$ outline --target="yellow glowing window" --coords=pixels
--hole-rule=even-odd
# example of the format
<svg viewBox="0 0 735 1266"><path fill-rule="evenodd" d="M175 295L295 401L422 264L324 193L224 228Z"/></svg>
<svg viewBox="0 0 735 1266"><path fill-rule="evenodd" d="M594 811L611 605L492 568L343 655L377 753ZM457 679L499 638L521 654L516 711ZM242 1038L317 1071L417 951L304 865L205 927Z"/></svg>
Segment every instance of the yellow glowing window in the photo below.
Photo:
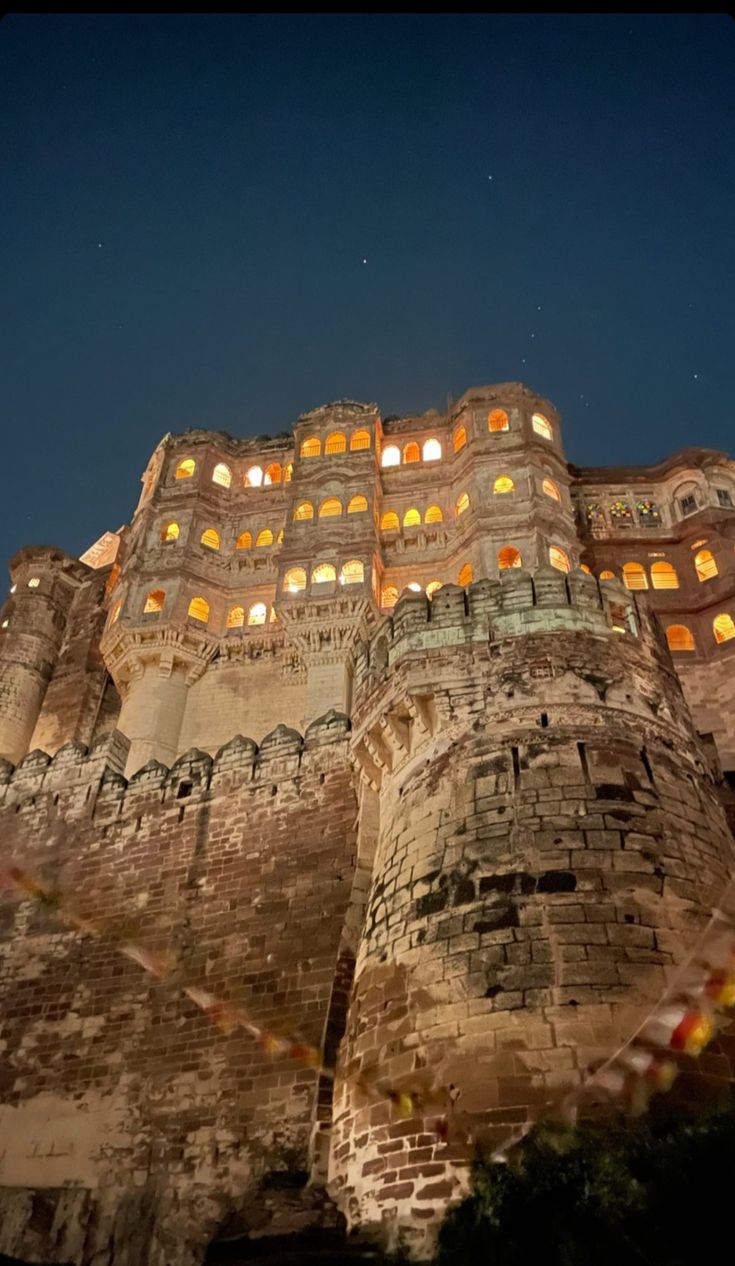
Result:
<svg viewBox="0 0 735 1266"><path fill-rule="evenodd" d="M336 581L336 568L331 564L327 563L323 563L318 565L313 569L311 579L312 583L318 584L332 582Z"/></svg>
<svg viewBox="0 0 735 1266"><path fill-rule="evenodd" d="M694 560L697 576L700 581L705 581L718 575L718 570L716 560L709 550L703 549L697 553Z"/></svg>
<svg viewBox="0 0 735 1266"><path fill-rule="evenodd" d="M403 519L403 526L406 527L420 525L421 523L421 516L419 511L415 508L409 508L405 513Z"/></svg>
<svg viewBox="0 0 735 1266"><path fill-rule="evenodd" d="M292 568L285 573L283 581L283 590L292 593L300 592L304 590L306 586L306 573L304 569L300 568Z"/></svg>
<svg viewBox="0 0 735 1266"><path fill-rule="evenodd" d="M503 432L509 430L509 418L507 412L501 409L493 409L488 416L488 428L490 432Z"/></svg>
<svg viewBox="0 0 735 1266"><path fill-rule="evenodd" d="M667 562L657 562L652 564L651 569L651 574L652 584L654 589L677 589L679 585L678 575L673 565Z"/></svg>
<svg viewBox="0 0 735 1266"><path fill-rule="evenodd" d="M361 451L370 449L371 445L371 437L369 432L365 430L360 430L353 433L350 439L350 451Z"/></svg>
<svg viewBox="0 0 735 1266"><path fill-rule="evenodd" d="M309 501L298 504L293 513L293 521L301 521L312 520L314 517L314 511L313 506Z"/></svg>
<svg viewBox="0 0 735 1266"><path fill-rule="evenodd" d="M264 485L271 486L280 483L282 478L282 472L280 464L276 462L271 464L266 468L264 480Z"/></svg>
<svg viewBox="0 0 735 1266"><path fill-rule="evenodd" d="M236 543L236 549L240 550L243 549L248 549L252 547L253 540L251 532L245 529L238 537Z"/></svg>
<svg viewBox="0 0 735 1266"><path fill-rule="evenodd" d="M209 603L202 596L198 596L191 599L188 609L188 613L189 617L198 621L207 624L209 617Z"/></svg>
<svg viewBox="0 0 735 1266"><path fill-rule="evenodd" d="M455 429L453 436L453 449L455 453L460 451L467 444L467 434L466 429L462 424Z"/></svg>
<svg viewBox="0 0 735 1266"><path fill-rule="evenodd" d="M549 560L552 566L563 572L570 572L570 562L568 554L562 549L556 546L549 547Z"/></svg>
<svg viewBox="0 0 735 1266"><path fill-rule="evenodd" d="M552 440L552 432L551 427L547 419L541 413L534 413L532 416L532 425L534 432L548 440Z"/></svg>
<svg viewBox="0 0 735 1266"><path fill-rule="evenodd" d="M505 546L498 553L498 568L501 570L522 566L522 560L521 555L517 548L510 546Z"/></svg>
<svg viewBox="0 0 735 1266"><path fill-rule="evenodd" d="M695 642L692 633L688 627L680 624L670 625L666 630L666 635L669 648L676 651L695 651Z"/></svg>
<svg viewBox="0 0 735 1266"><path fill-rule="evenodd" d="M587 564L581 563L579 568L586 574L591 575L592 573L590 568Z"/></svg>
<svg viewBox="0 0 735 1266"><path fill-rule="evenodd" d="M225 488L229 488L231 484L232 475L229 467L225 463L220 463L215 466L212 475L212 482Z"/></svg>
<svg viewBox="0 0 735 1266"><path fill-rule="evenodd" d="M273 606L271 606L270 611L269 618L269 622L273 623L277 621L278 617L276 612Z"/></svg>
<svg viewBox="0 0 735 1266"><path fill-rule="evenodd" d="M471 563L467 562L461 569L458 576L458 584L463 587L464 587L471 583L473 579L473 569Z"/></svg>
<svg viewBox="0 0 735 1266"><path fill-rule="evenodd" d="M244 626L244 608L240 605L235 605L229 609L227 619L226 626L228 629L233 628L238 628Z"/></svg>
<svg viewBox="0 0 735 1266"><path fill-rule="evenodd" d="M288 463L285 468L284 475L284 482L290 482L292 477L293 467L292 463Z"/></svg>
<svg viewBox="0 0 735 1266"><path fill-rule="evenodd" d="M544 494L554 499L558 502L561 500L558 487L554 481L546 477L543 482L542 487Z"/></svg>
<svg viewBox="0 0 735 1266"><path fill-rule="evenodd" d="M438 505L433 505L428 507L425 513L424 520L425 524L431 524L443 522L443 513L441 509Z"/></svg>
<svg viewBox="0 0 735 1266"><path fill-rule="evenodd" d="M431 438L424 441L422 453L424 461L432 461L441 460L442 456L442 447L440 441L435 438Z"/></svg>
<svg viewBox="0 0 735 1266"><path fill-rule="evenodd" d="M278 545L282 544L284 535L283 529L279 529L276 540Z"/></svg>
<svg viewBox="0 0 735 1266"><path fill-rule="evenodd" d="M269 529L263 529L258 534L256 540L256 547L269 546L273 544L273 532Z"/></svg>
<svg viewBox="0 0 735 1266"><path fill-rule="evenodd" d="M383 468L396 466L400 465L400 451L398 447L393 444L383 449L381 456L381 465Z"/></svg>
<svg viewBox="0 0 735 1266"><path fill-rule="evenodd" d="M183 479L192 477L196 468L196 464L194 460L190 458L185 458L180 460L176 468L175 475L175 479Z"/></svg>
<svg viewBox="0 0 735 1266"><path fill-rule="evenodd" d="M266 622L267 609L266 604L262 602L258 602L251 606L248 613L248 626L264 625Z"/></svg>
<svg viewBox="0 0 735 1266"><path fill-rule="evenodd" d="M380 526L382 531L395 531L399 530L400 524L398 514L393 511L387 511L382 515Z"/></svg>
<svg viewBox="0 0 735 1266"><path fill-rule="evenodd" d="M31 577L28 582L28 588L37 588L40 583L40 578L36 577Z"/></svg>
<svg viewBox="0 0 735 1266"><path fill-rule="evenodd" d="M319 518L328 517L336 517L342 515L342 503L338 498L333 497L324 499L319 508Z"/></svg>
<svg viewBox="0 0 735 1266"><path fill-rule="evenodd" d="M456 503L455 510L456 517L458 517L464 513L470 506L470 502L468 494L465 492L460 495Z"/></svg>
<svg viewBox="0 0 735 1266"><path fill-rule="evenodd" d="M345 434L336 432L329 435L325 443L324 451L326 455L340 454L347 451L347 444Z"/></svg>
<svg viewBox="0 0 735 1266"><path fill-rule="evenodd" d="M409 591L418 593L422 592L422 586L417 582L410 582L406 587Z"/></svg>
<svg viewBox="0 0 735 1266"><path fill-rule="evenodd" d="M715 639L717 643L722 643L735 637L735 623L731 615L727 613L721 613L713 620L713 628Z"/></svg>
<svg viewBox="0 0 735 1266"><path fill-rule="evenodd" d="M350 560L343 565L340 575L340 583L344 585L364 582L364 564L359 560Z"/></svg>
<svg viewBox="0 0 735 1266"><path fill-rule="evenodd" d="M165 591L158 589L149 592L146 599L143 610L144 614L159 612L163 609L165 598Z"/></svg>
<svg viewBox="0 0 735 1266"><path fill-rule="evenodd" d="M321 442L317 437L311 436L302 441L300 448L300 456L303 458L310 458L320 456L321 452Z"/></svg>
<svg viewBox="0 0 735 1266"><path fill-rule="evenodd" d="M109 625L111 626L115 624L120 616L121 606L121 601L118 600L113 607L109 619Z"/></svg>
<svg viewBox="0 0 735 1266"><path fill-rule="evenodd" d="M389 608L394 606L398 598L398 589L394 586L387 586L383 588L381 596L381 607Z"/></svg>
<svg viewBox="0 0 735 1266"><path fill-rule="evenodd" d="M623 565L623 580L626 587L630 590L646 590L648 586L647 576L644 567L640 564L636 562L630 562Z"/></svg>
<svg viewBox="0 0 735 1266"><path fill-rule="evenodd" d="M180 533L179 523L171 522L163 527L161 534L161 538L162 542L173 542L179 539Z"/></svg>
<svg viewBox="0 0 735 1266"><path fill-rule="evenodd" d="M365 512L368 508L367 498L361 494L357 494L351 498L346 509L348 514L352 513Z"/></svg>
<svg viewBox="0 0 735 1266"><path fill-rule="evenodd" d="M493 490L494 494L506 494L514 491L515 487L513 480L507 475L497 477L494 483Z"/></svg>
<svg viewBox="0 0 735 1266"><path fill-rule="evenodd" d="M426 594L430 597L442 587L442 582L439 580L433 580L427 584L426 589Z"/></svg>
<svg viewBox="0 0 735 1266"><path fill-rule="evenodd" d="M209 528L205 530L200 539L200 543L206 547L215 550L219 550L220 546L220 537L217 531L213 528Z"/></svg>
<svg viewBox="0 0 735 1266"><path fill-rule="evenodd" d="M603 570L600 574L600 580L610 580L615 579L615 575L613 571L609 570Z"/></svg>
<svg viewBox="0 0 735 1266"><path fill-rule="evenodd" d="M403 463L412 463L420 461L420 451L418 443L414 442L410 442L404 447L403 456Z"/></svg>
<svg viewBox="0 0 735 1266"><path fill-rule="evenodd" d="M263 482L263 471L261 467L256 465L248 469L242 481L246 487L260 487Z"/></svg>

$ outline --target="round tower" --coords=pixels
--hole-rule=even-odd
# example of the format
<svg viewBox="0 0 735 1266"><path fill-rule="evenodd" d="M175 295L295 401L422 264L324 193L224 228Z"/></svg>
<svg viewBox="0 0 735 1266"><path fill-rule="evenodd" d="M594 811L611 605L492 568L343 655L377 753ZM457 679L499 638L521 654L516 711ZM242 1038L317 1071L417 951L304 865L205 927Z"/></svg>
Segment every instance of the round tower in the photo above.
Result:
<svg viewBox="0 0 735 1266"><path fill-rule="evenodd" d="M463 589L445 585L429 602L423 594L406 594L358 653L351 743L355 760L379 805L379 839L335 1093L331 1188L351 1223L403 1232L417 1254L426 1252L447 1203L464 1192L474 1140L483 1132L498 1142L600 1057L609 1055L646 1000L659 996L667 968L681 959L732 870L733 845L656 618L620 584L544 567L532 575L518 568ZM397 1090L434 1090L451 1102L448 1143L432 1132L432 1115L398 1119L387 1101L368 1093L376 1080Z"/></svg>

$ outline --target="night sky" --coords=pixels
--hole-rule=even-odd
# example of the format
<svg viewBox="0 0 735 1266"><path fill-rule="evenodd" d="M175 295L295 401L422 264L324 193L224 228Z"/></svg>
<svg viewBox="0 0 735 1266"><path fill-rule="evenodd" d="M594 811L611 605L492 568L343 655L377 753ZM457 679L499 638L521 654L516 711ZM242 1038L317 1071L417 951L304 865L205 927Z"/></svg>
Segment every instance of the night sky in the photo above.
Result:
<svg viewBox="0 0 735 1266"><path fill-rule="evenodd" d="M6 558L23 543L54 543L75 554L131 517L147 458L164 432L200 426L244 436L289 430L299 412L341 396L378 402L385 415L443 407L470 385L520 379L551 399L562 412L567 456L579 464L645 463L690 443L735 450L732 391L735 337L735 23L727 15L693 16L40 16L11 16L0 23L1 418L4 472L1 551Z"/></svg>

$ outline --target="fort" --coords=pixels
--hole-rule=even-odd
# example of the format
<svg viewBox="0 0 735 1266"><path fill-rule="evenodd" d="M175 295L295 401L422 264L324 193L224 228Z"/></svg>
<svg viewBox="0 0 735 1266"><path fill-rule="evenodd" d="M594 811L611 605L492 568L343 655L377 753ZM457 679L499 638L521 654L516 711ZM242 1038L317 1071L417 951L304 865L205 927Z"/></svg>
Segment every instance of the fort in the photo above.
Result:
<svg viewBox="0 0 735 1266"><path fill-rule="evenodd" d="M555 407L520 383L469 389L447 413L383 419L376 405L340 401L301 415L290 433L245 440L205 429L164 436L147 465L131 524L105 534L79 560L52 546L27 546L10 560L11 588L0 612L0 808L4 857L21 862L115 934L174 951L178 976L246 1008L266 1027L321 1047L336 1076L268 1053L244 1031L222 1036L194 1004L120 957L113 940L80 935L41 906L4 895L0 904L0 1252L22 1262L82 1266L196 1266L211 1245L240 1235L245 1243L341 1225L426 1258L444 1210L467 1190L470 1147L438 1136L420 1111L406 1118L362 1090L377 1069L394 1085L446 1087L454 1110L499 1138L608 1053L684 957L733 870L732 792L735 787L735 462L721 452L690 447L650 467L580 468L566 461ZM692 1083L714 1088L733 1080L735 1045L725 1036L703 1055Z"/></svg>

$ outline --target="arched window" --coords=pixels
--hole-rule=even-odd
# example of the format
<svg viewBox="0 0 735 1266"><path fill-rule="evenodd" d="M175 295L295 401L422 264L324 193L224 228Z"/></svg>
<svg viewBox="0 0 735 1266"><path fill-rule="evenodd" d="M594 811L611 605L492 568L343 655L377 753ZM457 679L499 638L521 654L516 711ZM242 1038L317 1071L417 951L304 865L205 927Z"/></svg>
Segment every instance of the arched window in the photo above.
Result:
<svg viewBox="0 0 735 1266"><path fill-rule="evenodd" d="M694 560L697 576L700 581L705 581L718 575L718 570L716 562L712 554L709 550L703 549L696 554Z"/></svg>
<svg viewBox="0 0 735 1266"><path fill-rule="evenodd" d="M404 447L403 454L403 460L404 464L408 463L412 463L420 461L420 449L418 443L414 442L410 442Z"/></svg>
<svg viewBox="0 0 735 1266"><path fill-rule="evenodd" d="M40 583L40 578L36 577L31 577L27 583L27 587L33 589L38 587Z"/></svg>
<svg viewBox="0 0 735 1266"><path fill-rule="evenodd" d="M235 605L229 609L227 619L226 626L228 629L233 628L238 628L244 626L244 609L242 605Z"/></svg>
<svg viewBox="0 0 735 1266"><path fill-rule="evenodd" d="M516 489L513 481L508 475L501 475L496 478L494 483L493 490L494 494L504 494L512 492Z"/></svg>
<svg viewBox="0 0 735 1266"><path fill-rule="evenodd" d="M209 604L206 599L200 596L195 596L190 602L188 609L188 613L189 617L198 621L207 624L209 617Z"/></svg>
<svg viewBox="0 0 735 1266"><path fill-rule="evenodd" d="M609 509L610 517L614 525L631 525L634 521L631 507L627 500L623 498L618 498L610 503Z"/></svg>
<svg viewBox="0 0 735 1266"><path fill-rule="evenodd" d="M544 478L542 486L543 493L552 498L558 502L561 500L559 490L557 485L551 478Z"/></svg>
<svg viewBox="0 0 735 1266"><path fill-rule="evenodd" d="M276 462L271 464L266 468L264 480L264 485L269 486L281 483L282 477L282 469L280 464Z"/></svg>
<svg viewBox="0 0 735 1266"><path fill-rule="evenodd" d="M394 586L390 585L383 588L381 596L381 607L388 608L392 608L395 604L398 598L398 589Z"/></svg>
<svg viewBox="0 0 735 1266"><path fill-rule="evenodd" d="M273 532L269 529L263 529L258 534L255 543L257 547L273 545Z"/></svg>
<svg viewBox="0 0 735 1266"><path fill-rule="evenodd" d="M426 589L426 593L429 598L437 591L441 588L443 583L439 580L434 580L427 584Z"/></svg>
<svg viewBox="0 0 735 1266"><path fill-rule="evenodd" d="M174 542L179 539L180 533L179 523L171 522L163 526L161 533L161 540L163 543Z"/></svg>
<svg viewBox="0 0 735 1266"><path fill-rule="evenodd" d="M564 550L557 546L552 545L549 549L549 560L552 566L563 572L568 573L570 570L570 562L568 554Z"/></svg>
<svg viewBox="0 0 735 1266"><path fill-rule="evenodd" d="M398 514L393 511L386 511L382 516L380 526L382 532L395 531L399 530L400 524Z"/></svg>
<svg viewBox="0 0 735 1266"><path fill-rule="evenodd" d="M591 569L588 565L584 563L580 563L580 568L584 573L588 575L592 575Z"/></svg>
<svg viewBox="0 0 735 1266"><path fill-rule="evenodd" d="M396 466L400 465L401 456L399 448L394 445L390 445L382 450L381 459L381 466L384 468Z"/></svg>
<svg viewBox="0 0 735 1266"><path fill-rule="evenodd" d="M156 589L149 592L146 599L143 610L143 614L159 612L163 609L165 598L165 592L161 589Z"/></svg>
<svg viewBox="0 0 735 1266"><path fill-rule="evenodd" d="M667 562L654 562L650 568L652 583L654 589L678 589L679 585L678 575L673 565Z"/></svg>
<svg viewBox="0 0 735 1266"><path fill-rule="evenodd" d="M491 432L503 432L509 430L509 418L507 412L501 409L493 409L488 416L488 430Z"/></svg>
<svg viewBox="0 0 735 1266"><path fill-rule="evenodd" d="M284 473L284 482L290 482L292 477L293 469L292 463L288 463L285 468Z"/></svg>
<svg viewBox="0 0 735 1266"><path fill-rule="evenodd" d="M247 620L248 626L264 625L266 621L267 608L265 603L261 602L257 602L250 607Z"/></svg>
<svg viewBox="0 0 735 1266"><path fill-rule="evenodd" d="M468 494L465 492L460 495L456 503L455 510L456 517L458 517L464 513L470 506L470 502Z"/></svg>
<svg viewBox="0 0 735 1266"><path fill-rule="evenodd" d="M422 453L424 462L441 460L442 456L442 447L440 441L435 438L429 438L424 443Z"/></svg>
<svg viewBox="0 0 735 1266"><path fill-rule="evenodd" d="M342 503L337 497L329 497L322 502L319 508L319 518L328 517L336 517L342 515Z"/></svg>
<svg viewBox="0 0 735 1266"><path fill-rule="evenodd" d="M459 425L455 430L453 436L453 449L455 453L460 451L467 444L467 434L466 429L463 425Z"/></svg>
<svg viewBox="0 0 735 1266"><path fill-rule="evenodd" d="M285 574L283 581L283 590L292 593L303 591L306 586L306 573L303 568L297 567L289 569Z"/></svg>
<svg viewBox="0 0 735 1266"><path fill-rule="evenodd" d="M517 548L510 546L505 546L499 551L497 557L499 570L502 570L515 567L519 568L523 565L521 555Z"/></svg>
<svg viewBox="0 0 735 1266"><path fill-rule="evenodd" d="M260 487L263 482L263 471L261 467L256 465L248 469L248 470L243 478L243 482L246 487Z"/></svg>
<svg viewBox="0 0 735 1266"><path fill-rule="evenodd" d="M415 508L409 508L405 513L403 519L403 527L421 525L421 516L419 511Z"/></svg>
<svg viewBox="0 0 735 1266"><path fill-rule="evenodd" d="M116 623L120 615L122 605L121 600L117 600L112 608L109 619L109 625L110 627Z"/></svg>
<svg viewBox="0 0 735 1266"><path fill-rule="evenodd" d="M610 580L615 579L615 573L612 571L607 569L600 572L600 580Z"/></svg>
<svg viewBox="0 0 735 1266"><path fill-rule="evenodd" d="M314 517L314 511L312 503L305 501L296 506L293 512L293 521L301 521L312 520Z"/></svg>
<svg viewBox="0 0 735 1266"><path fill-rule="evenodd" d="M200 543L206 547L215 550L220 550L220 537L218 532L213 528L209 528L205 530L200 539Z"/></svg>
<svg viewBox="0 0 735 1266"><path fill-rule="evenodd" d="M368 502L366 497L361 494L357 494L350 499L347 508L347 514L354 513L363 512L368 509Z"/></svg>
<svg viewBox="0 0 735 1266"><path fill-rule="evenodd" d="M410 582L406 587L409 591L418 593L422 592L422 586L417 582Z"/></svg>
<svg viewBox="0 0 735 1266"><path fill-rule="evenodd" d="M332 582L336 581L336 568L331 564L327 563L323 563L316 566L312 571L311 580L312 584L316 583L318 584Z"/></svg>
<svg viewBox="0 0 735 1266"><path fill-rule="evenodd" d="M324 450L325 455L329 455L345 453L347 450L346 436L340 432L336 432L329 435L326 440Z"/></svg>
<svg viewBox="0 0 735 1266"><path fill-rule="evenodd" d="M467 562L461 569L458 576L458 584L463 587L465 587L473 581L473 569L471 563Z"/></svg>
<svg viewBox="0 0 735 1266"><path fill-rule="evenodd" d="M715 639L717 643L722 643L735 637L735 623L731 615L727 613L721 613L713 620L713 628Z"/></svg>
<svg viewBox="0 0 735 1266"><path fill-rule="evenodd" d="M656 503L649 499L636 500L636 508L641 526L656 527L660 525L661 521L660 513Z"/></svg>
<svg viewBox="0 0 735 1266"><path fill-rule="evenodd" d="M302 441L300 448L300 456L303 458L310 458L320 456L321 452L321 443L318 437L312 436Z"/></svg>
<svg viewBox="0 0 735 1266"><path fill-rule="evenodd" d="M588 502L586 505L586 516L590 525L595 526L604 526L606 521L604 509L600 503L596 502Z"/></svg>
<svg viewBox="0 0 735 1266"><path fill-rule="evenodd" d="M212 482L225 488L229 488L231 484L232 474L230 469L225 463L218 463L215 467L212 474Z"/></svg>
<svg viewBox="0 0 735 1266"><path fill-rule="evenodd" d="M184 458L179 461L176 468L175 475L175 479L184 479L192 477L196 468L196 464L194 460L190 458Z"/></svg>
<svg viewBox="0 0 735 1266"><path fill-rule="evenodd" d="M630 590L646 590L648 587L648 581L645 569L640 563L634 562L629 562L623 565L623 580L626 587Z"/></svg>
<svg viewBox="0 0 735 1266"><path fill-rule="evenodd" d="M695 642L690 629L686 626L678 624L674 624L669 626L666 630L666 635L669 648L673 651L695 651Z"/></svg>
<svg viewBox="0 0 735 1266"><path fill-rule="evenodd" d="M364 564L359 560L350 560L343 565L340 574L340 583L345 585L364 582Z"/></svg>
<svg viewBox="0 0 735 1266"><path fill-rule="evenodd" d="M236 550L248 549L252 547L252 536L249 530L244 530L238 537L236 543Z"/></svg>
<svg viewBox="0 0 735 1266"><path fill-rule="evenodd" d="M548 440L553 440L551 427L547 419L541 413L534 413L532 416L532 425L534 432Z"/></svg>
<svg viewBox="0 0 735 1266"><path fill-rule="evenodd" d="M431 524L443 522L443 513L441 509L438 505L430 505L425 512L424 521L427 524Z"/></svg>
<svg viewBox="0 0 735 1266"><path fill-rule="evenodd" d="M350 440L350 451L361 451L370 449L371 445L371 437L369 432L365 430L358 430L351 435Z"/></svg>

